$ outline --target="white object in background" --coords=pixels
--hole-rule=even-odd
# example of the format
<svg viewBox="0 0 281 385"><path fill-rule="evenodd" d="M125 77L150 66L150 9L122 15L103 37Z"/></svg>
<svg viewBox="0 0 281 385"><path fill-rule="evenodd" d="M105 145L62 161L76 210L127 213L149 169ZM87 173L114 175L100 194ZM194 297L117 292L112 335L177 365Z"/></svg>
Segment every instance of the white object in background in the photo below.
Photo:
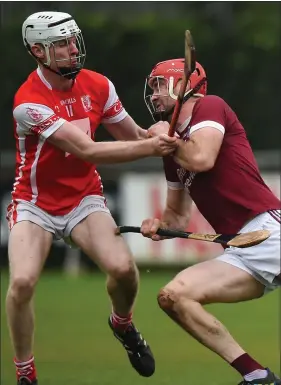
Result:
<svg viewBox="0 0 281 385"><path fill-rule="evenodd" d="M160 216L162 211L165 206L167 186L165 178L163 173L153 173L149 174L133 173L125 173L120 180L120 223L117 225L125 225L140 226L144 218ZM220 254L223 250L221 246L217 244L192 240L176 239L154 242L149 239L143 237L139 234L128 233L124 235L138 263L183 264L196 262L212 258ZM212 228L200 213L194 203L191 219L187 231L203 233L215 233ZM276 195L280 198L280 176L276 173L262 175L265 181Z"/></svg>

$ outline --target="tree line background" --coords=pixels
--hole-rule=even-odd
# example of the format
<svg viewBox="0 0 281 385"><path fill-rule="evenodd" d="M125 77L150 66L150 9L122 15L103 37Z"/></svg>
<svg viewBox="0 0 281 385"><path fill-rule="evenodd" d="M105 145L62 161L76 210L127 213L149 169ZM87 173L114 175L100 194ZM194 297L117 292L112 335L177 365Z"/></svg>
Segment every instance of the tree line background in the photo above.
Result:
<svg viewBox="0 0 281 385"><path fill-rule="evenodd" d="M157 62L171 58L182 57L184 50L184 29L191 29L197 50L197 60L205 67L208 78L208 93L218 95L224 98L236 112L245 128L254 150L280 149L280 138L281 40L281 9L280 2L160 2L1 2L2 71L1 98L1 149L14 149L12 122L12 106L14 93L36 65L23 46L21 34L21 26L26 17L34 12L46 10L60 11L71 13L82 30L87 50L86 68L102 73L111 79L115 85L119 96L127 110L138 123L147 128L152 122L143 100L143 93L145 78ZM98 129L98 140L109 140L109 135L102 129Z"/></svg>

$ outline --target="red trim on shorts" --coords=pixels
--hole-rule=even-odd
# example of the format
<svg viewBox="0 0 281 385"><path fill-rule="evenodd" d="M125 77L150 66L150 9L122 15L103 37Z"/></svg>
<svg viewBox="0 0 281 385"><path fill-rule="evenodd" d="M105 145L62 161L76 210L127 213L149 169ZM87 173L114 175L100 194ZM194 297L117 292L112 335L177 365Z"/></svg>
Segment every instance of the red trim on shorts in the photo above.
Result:
<svg viewBox="0 0 281 385"><path fill-rule="evenodd" d="M16 202L11 202L7 209L7 214L6 218L8 222L8 226L10 230L11 230L13 226L17 221L17 207L18 203Z"/></svg>
<svg viewBox="0 0 281 385"><path fill-rule="evenodd" d="M18 206L17 202L14 206L13 217L13 226L17 221L17 215L18 217L17 208L17 204Z"/></svg>
<svg viewBox="0 0 281 385"><path fill-rule="evenodd" d="M281 213L277 210L269 210L268 212L272 217L273 218L280 224L281 224Z"/></svg>

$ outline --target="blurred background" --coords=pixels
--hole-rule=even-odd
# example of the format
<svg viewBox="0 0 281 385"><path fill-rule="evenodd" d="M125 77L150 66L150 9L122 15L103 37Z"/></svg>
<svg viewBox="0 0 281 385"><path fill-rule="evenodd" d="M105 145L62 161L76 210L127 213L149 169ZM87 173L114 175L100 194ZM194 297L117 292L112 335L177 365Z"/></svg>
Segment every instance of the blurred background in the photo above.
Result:
<svg viewBox="0 0 281 385"><path fill-rule="evenodd" d="M1 2L1 16L2 58L1 115L1 181L0 188L1 210L1 305L3 310L8 281L7 266L7 248L8 232L5 216L13 184L15 156L12 121L12 105L15 92L35 67L35 62L29 57L22 43L21 26L26 17L35 12L47 10L67 12L73 15L83 32L87 51L86 68L102 73L112 80L123 104L132 117L143 127L148 127L153 123L143 100L144 83L154 64L159 61L184 56L184 29L190 29L194 37L198 60L205 68L208 78L208 94L218 94L227 101L238 115L246 131L264 178L276 195L280 196L280 130L281 2L152 2L44 2ZM76 384L78 379L81 384L112 384L118 374L124 384L143 384L142 380L129 367L124 354L107 329L106 320L110 305L104 289L104 277L81 251L66 247L63 242L55 242L48 260L36 294L37 324L35 351L38 362L40 384ZM125 236L141 270L141 287L136 314L137 323L153 347L157 361L157 372L149 382L153 385L167 385L175 381L181 384L191 383L197 385L206 380L210 384L232 384L240 378L218 358L207 351L180 330L159 311L155 298L159 289L183 267L218 255L222 250L220 246L198 241L172 240L155 243L134 234ZM148 159L122 165L99 167L108 203L117 224L140 225L143 218L159 214L164 206L166 189L161 159ZM212 310L257 358L278 372L280 364L279 344L280 340L279 299L276 292L259 301L248 304L211 306ZM12 352L9 344L4 311L1 311L1 385L13 384ZM189 230L201 232L213 231L194 206ZM97 140L113 140L101 126L97 132Z"/></svg>

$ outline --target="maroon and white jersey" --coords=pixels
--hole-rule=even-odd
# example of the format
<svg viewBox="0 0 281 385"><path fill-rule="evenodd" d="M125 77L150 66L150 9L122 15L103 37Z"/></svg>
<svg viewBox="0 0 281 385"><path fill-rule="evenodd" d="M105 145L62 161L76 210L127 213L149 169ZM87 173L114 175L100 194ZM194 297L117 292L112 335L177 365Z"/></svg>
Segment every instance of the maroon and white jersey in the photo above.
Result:
<svg viewBox="0 0 281 385"><path fill-rule="evenodd" d="M16 211L15 206L21 200L31 202L52 215L65 215L75 208L86 195L103 195L101 180L95 166L59 149L47 142L47 138L53 133L66 121L70 122L79 128L94 140L95 132L100 123L118 123L128 115L118 97L114 86L111 81L104 76L95 72L83 69L77 77L71 90L67 91L54 90L44 77L41 71L37 68L15 94L13 114L14 118L14 132L16 140L16 171L14 187L12 194L12 203L8 209L8 216L11 220Z"/></svg>
<svg viewBox="0 0 281 385"><path fill-rule="evenodd" d="M188 141L193 132L204 127L212 127L222 132L224 136L220 150L214 166L210 171L197 173L188 171L174 161L172 156L164 157L164 163L165 174L169 187L174 189L183 188L187 189L200 212L212 226L217 233L236 233L250 219L261 213L272 210L281 209L280 201L272 192L262 179L254 156L244 130L236 115L224 100L216 96L210 95L199 99L195 104L191 118L179 128L178 132L183 141Z"/></svg>

